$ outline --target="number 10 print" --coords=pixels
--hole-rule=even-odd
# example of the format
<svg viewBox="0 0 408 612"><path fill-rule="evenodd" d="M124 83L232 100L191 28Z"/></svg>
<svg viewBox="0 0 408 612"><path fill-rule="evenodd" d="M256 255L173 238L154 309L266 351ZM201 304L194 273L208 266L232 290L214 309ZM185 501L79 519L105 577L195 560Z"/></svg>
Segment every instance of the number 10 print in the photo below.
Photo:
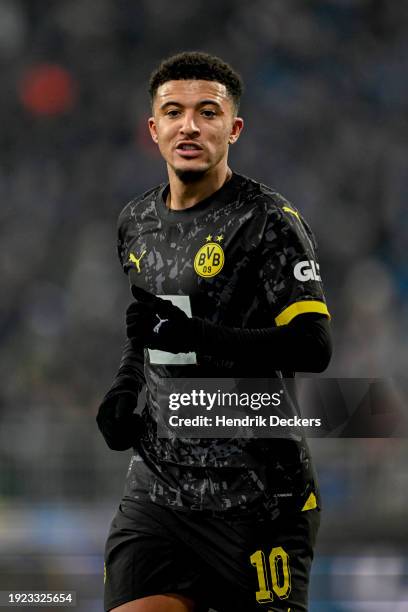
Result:
<svg viewBox="0 0 408 612"><path fill-rule="evenodd" d="M256 599L258 603L265 603L273 601L273 593L281 599L285 599L289 596L291 589L291 578L289 564L289 556L282 547L273 547L269 556L270 581L269 582L268 570L266 563L265 556L262 550L258 550L250 556L250 560L252 565L256 567L259 586L259 590L256 593ZM271 582L272 590L270 587Z"/></svg>

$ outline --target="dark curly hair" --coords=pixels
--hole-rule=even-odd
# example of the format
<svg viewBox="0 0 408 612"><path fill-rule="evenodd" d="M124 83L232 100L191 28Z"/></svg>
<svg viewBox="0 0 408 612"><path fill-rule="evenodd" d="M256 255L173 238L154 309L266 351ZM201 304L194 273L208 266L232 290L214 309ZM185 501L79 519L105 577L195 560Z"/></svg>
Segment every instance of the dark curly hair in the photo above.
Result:
<svg viewBox="0 0 408 612"><path fill-rule="evenodd" d="M193 79L210 81L214 81L223 84L226 88L229 95L232 99L237 112L243 90L243 84L240 75L232 69L230 65L222 60L218 57L202 52L193 51L191 52L183 52L172 56L162 61L158 68L151 74L149 82L149 92L152 104L158 88L164 83L171 80L188 80Z"/></svg>

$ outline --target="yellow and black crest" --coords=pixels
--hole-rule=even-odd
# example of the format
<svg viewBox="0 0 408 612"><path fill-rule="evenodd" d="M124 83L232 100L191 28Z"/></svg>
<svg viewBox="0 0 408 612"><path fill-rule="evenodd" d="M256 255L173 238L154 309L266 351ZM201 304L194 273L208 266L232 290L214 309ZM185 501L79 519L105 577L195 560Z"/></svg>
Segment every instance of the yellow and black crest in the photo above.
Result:
<svg viewBox="0 0 408 612"><path fill-rule="evenodd" d="M217 275L223 268L225 257L224 252L220 244L223 239L222 235L216 236L213 242L213 236L209 234L206 238L206 243L200 248L195 256L194 263L194 268L197 274L202 277L207 278Z"/></svg>

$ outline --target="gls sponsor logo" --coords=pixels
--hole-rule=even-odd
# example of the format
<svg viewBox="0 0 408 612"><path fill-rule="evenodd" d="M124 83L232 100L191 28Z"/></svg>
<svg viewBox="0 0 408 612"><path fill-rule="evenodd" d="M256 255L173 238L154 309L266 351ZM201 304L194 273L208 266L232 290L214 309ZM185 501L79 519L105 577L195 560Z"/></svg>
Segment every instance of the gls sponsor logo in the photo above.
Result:
<svg viewBox="0 0 408 612"><path fill-rule="evenodd" d="M297 280L302 281L311 281L309 280L321 281L320 273L320 266L312 260L305 260L297 263L294 268L294 275Z"/></svg>

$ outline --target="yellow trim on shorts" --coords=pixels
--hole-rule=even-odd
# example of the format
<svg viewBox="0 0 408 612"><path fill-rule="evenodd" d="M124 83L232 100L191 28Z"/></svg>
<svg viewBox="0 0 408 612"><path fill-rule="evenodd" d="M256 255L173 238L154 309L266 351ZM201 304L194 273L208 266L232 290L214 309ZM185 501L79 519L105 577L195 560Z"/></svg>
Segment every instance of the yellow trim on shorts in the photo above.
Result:
<svg viewBox="0 0 408 612"><path fill-rule="evenodd" d="M289 323L295 317L300 314L307 313L318 313L326 315L329 319L331 318L325 303L320 301L314 300L309 300L303 301L296 302L292 304L286 308L275 318L275 322L277 326L285 325Z"/></svg>
<svg viewBox="0 0 408 612"><path fill-rule="evenodd" d="M317 508L317 500L315 495L312 491L309 496L301 511L306 511L311 510Z"/></svg>

